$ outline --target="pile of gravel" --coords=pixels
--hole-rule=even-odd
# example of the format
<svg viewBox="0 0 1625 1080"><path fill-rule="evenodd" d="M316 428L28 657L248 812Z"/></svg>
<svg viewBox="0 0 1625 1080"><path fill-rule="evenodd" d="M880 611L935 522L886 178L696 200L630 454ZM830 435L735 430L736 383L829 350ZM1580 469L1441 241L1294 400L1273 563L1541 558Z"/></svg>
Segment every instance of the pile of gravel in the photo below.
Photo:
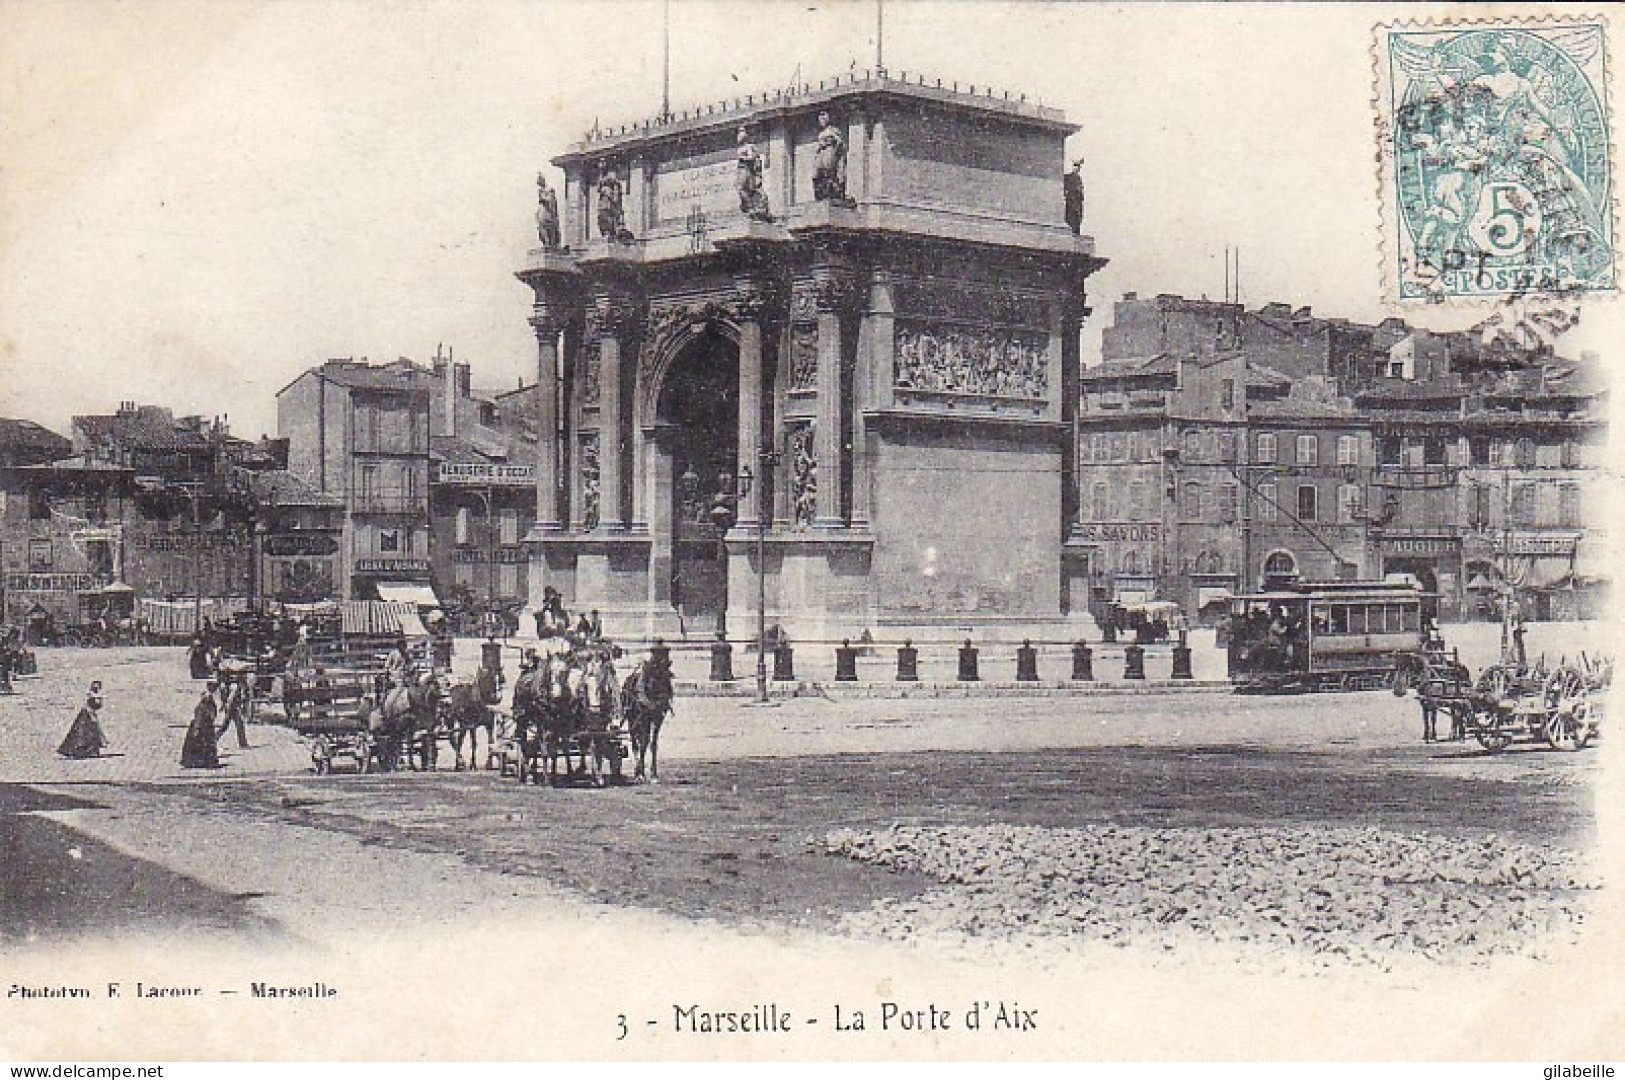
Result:
<svg viewBox="0 0 1625 1080"><path fill-rule="evenodd" d="M1587 893L1601 886L1574 850L1538 847L1494 837L1465 839L1364 828L1166 828L1101 826L1075 829L990 825L974 827L895 827L881 831L834 830L817 843L827 852L878 866L923 873L948 885L910 900L887 900L845 919L846 932L898 940L926 939L1032 941L1071 937L1120 945L1163 949L1217 944L1325 963L1391 966L1402 958L1468 963L1503 954L1535 954L1557 934L1569 938L1586 918Z"/></svg>

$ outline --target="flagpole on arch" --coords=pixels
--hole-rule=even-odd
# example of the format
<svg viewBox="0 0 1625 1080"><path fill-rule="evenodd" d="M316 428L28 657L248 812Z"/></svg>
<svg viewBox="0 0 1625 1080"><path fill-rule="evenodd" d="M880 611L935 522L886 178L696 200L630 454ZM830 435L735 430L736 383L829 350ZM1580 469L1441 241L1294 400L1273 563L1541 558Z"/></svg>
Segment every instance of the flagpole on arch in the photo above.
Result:
<svg viewBox="0 0 1625 1080"><path fill-rule="evenodd" d="M662 85L662 101L660 119L665 122L671 119L670 102L670 0L663 0L662 15L663 46Z"/></svg>
<svg viewBox="0 0 1625 1080"><path fill-rule="evenodd" d="M876 40L876 75L883 78L886 73L884 62L883 49L884 23L884 0L876 0L877 25Z"/></svg>

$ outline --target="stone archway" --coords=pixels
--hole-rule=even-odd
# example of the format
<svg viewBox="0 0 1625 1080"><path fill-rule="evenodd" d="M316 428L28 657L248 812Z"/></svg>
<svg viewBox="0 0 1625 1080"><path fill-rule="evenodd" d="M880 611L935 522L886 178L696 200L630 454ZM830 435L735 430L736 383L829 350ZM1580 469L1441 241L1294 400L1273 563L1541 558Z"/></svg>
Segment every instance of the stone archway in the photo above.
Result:
<svg viewBox="0 0 1625 1080"><path fill-rule="evenodd" d="M737 475L739 351L736 339L721 322L710 322L665 343L645 389L646 428L650 431L648 469L651 482L650 531L655 547L650 572L663 575L669 586L662 599L678 616L685 635L707 634L726 627L728 557L722 541L734 510L733 478Z"/></svg>

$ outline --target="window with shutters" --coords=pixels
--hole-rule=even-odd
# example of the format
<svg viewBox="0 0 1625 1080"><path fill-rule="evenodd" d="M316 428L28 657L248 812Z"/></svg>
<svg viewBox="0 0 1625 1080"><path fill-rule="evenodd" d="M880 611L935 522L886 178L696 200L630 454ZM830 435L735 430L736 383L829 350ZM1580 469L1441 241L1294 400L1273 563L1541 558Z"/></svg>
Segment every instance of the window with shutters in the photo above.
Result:
<svg viewBox="0 0 1625 1080"><path fill-rule="evenodd" d="M1272 463L1276 461L1277 445L1277 436L1272 433L1260 433L1257 438L1256 453L1256 460L1260 463Z"/></svg>
<svg viewBox="0 0 1625 1080"><path fill-rule="evenodd" d="M1513 524L1519 526L1531 526L1536 523L1537 505L1537 489L1534 483L1520 483L1513 485L1510 495L1511 501L1510 514Z"/></svg>
<svg viewBox="0 0 1625 1080"><path fill-rule="evenodd" d="M1201 503L1201 485L1194 482L1188 482L1183 486L1180 508L1181 517L1185 520L1196 520L1200 517Z"/></svg>
<svg viewBox="0 0 1625 1080"><path fill-rule="evenodd" d="M518 510L514 508L503 508L499 513L499 543L503 545L513 545L519 543L519 517Z"/></svg>
<svg viewBox="0 0 1625 1080"><path fill-rule="evenodd" d="M1093 520L1104 521L1109 519L1110 511L1109 486L1104 482L1097 482L1093 485L1091 510Z"/></svg>
<svg viewBox="0 0 1625 1080"><path fill-rule="evenodd" d="M1227 523L1232 523L1238 520L1240 512L1239 503L1239 486L1234 483L1227 483L1222 486L1221 508L1222 520Z"/></svg>
<svg viewBox="0 0 1625 1080"><path fill-rule="evenodd" d="M458 507L455 517L455 543L460 546L471 543L470 534L471 510L467 507Z"/></svg>
<svg viewBox="0 0 1625 1080"><path fill-rule="evenodd" d="M1340 435L1338 438L1337 449L1338 465L1359 465L1359 441L1356 435Z"/></svg>
<svg viewBox="0 0 1625 1080"><path fill-rule="evenodd" d="M1148 497L1148 486L1144 480L1133 480L1129 486L1129 503L1131 520L1143 520L1149 517L1151 513L1151 507Z"/></svg>
<svg viewBox="0 0 1625 1080"><path fill-rule="evenodd" d="M1342 524L1349 524L1357 522L1360 518L1363 507L1363 497L1362 488L1356 484L1343 484L1338 487L1338 521Z"/></svg>
<svg viewBox="0 0 1625 1080"><path fill-rule="evenodd" d="M1297 492L1297 516L1300 521L1311 522L1318 519L1318 491L1314 485L1299 485Z"/></svg>
<svg viewBox="0 0 1625 1080"><path fill-rule="evenodd" d="M1397 436L1383 436L1378 441L1378 464L1385 466L1401 466L1403 457L1403 440Z"/></svg>
<svg viewBox="0 0 1625 1080"><path fill-rule="evenodd" d="M1429 437L1424 440L1424 464L1430 466L1442 466L1447 464L1446 440L1441 437Z"/></svg>
<svg viewBox="0 0 1625 1080"><path fill-rule="evenodd" d="M1581 490L1579 484L1564 484L1559 489L1559 526L1567 528L1583 528L1581 500Z"/></svg>
<svg viewBox="0 0 1625 1080"><path fill-rule="evenodd" d="M1300 465L1318 465L1318 438L1314 435L1299 435L1296 439L1296 451L1295 462Z"/></svg>
<svg viewBox="0 0 1625 1080"><path fill-rule="evenodd" d="M1277 485L1271 481L1258 485L1258 517L1260 521L1273 522L1277 520L1278 512L1278 506Z"/></svg>

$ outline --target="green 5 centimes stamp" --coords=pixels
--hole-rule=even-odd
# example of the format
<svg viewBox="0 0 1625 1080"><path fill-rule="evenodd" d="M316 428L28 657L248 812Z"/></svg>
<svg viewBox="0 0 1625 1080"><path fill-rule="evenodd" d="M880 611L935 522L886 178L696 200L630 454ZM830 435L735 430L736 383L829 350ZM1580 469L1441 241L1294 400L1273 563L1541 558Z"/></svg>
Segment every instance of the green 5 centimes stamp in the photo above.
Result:
<svg viewBox="0 0 1625 1080"><path fill-rule="evenodd" d="M1489 21L1378 26L1376 46L1379 147L1387 266L1399 300L1433 300L1614 290L1617 280L1610 130L1607 102L1605 25L1599 20Z"/></svg>

